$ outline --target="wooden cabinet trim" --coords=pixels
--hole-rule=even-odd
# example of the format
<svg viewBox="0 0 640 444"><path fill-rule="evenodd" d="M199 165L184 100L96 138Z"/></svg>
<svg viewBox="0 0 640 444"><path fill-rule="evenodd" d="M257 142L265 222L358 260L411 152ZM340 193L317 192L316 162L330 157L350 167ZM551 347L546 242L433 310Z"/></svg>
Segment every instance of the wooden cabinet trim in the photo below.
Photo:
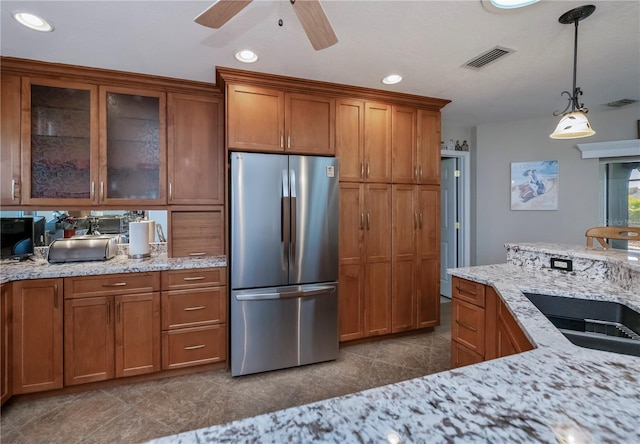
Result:
<svg viewBox="0 0 640 444"><path fill-rule="evenodd" d="M450 100L427 97L362 87L325 82L278 75L248 71L224 67L216 67L216 84L222 88L228 83L239 83L258 86L267 86L280 89L284 91L307 93L311 93L336 97L352 98L357 99L424 108L438 111L451 101Z"/></svg>

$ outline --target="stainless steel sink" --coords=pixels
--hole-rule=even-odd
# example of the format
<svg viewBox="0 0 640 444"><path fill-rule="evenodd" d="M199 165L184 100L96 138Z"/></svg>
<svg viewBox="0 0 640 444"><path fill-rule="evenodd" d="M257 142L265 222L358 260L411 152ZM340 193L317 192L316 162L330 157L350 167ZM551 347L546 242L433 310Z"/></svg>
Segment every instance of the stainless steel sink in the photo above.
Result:
<svg viewBox="0 0 640 444"><path fill-rule="evenodd" d="M574 344L582 347L636 356L640 356L640 314L625 305L607 301L598 301L528 293L524 293L527 298Z"/></svg>

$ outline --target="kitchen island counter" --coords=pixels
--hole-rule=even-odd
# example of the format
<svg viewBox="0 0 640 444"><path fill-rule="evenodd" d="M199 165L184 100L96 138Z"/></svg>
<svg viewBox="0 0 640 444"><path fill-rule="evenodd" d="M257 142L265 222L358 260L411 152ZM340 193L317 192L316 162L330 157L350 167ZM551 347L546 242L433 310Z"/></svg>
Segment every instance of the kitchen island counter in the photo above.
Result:
<svg viewBox="0 0 640 444"><path fill-rule="evenodd" d="M640 409L640 358L582 348L573 345L523 296L522 291L621 302L640 311L640 294L615 283L550 270L510 264L451 269L451 274L494 286L536 348L527 352L298 407L159 439L157 443L246 442L536 442L640 442L640 430L637 413Z"/></svg>
<svg viewBox="0 0 640 444"><path fill-rule="evenodd" d="M165 253L153 254L149 258L137 259L129 259L127 255L117 255L112 259L105 261L75 262L52 264L41 258L35 258L31 260L19 261L9 259L0 261L0 283L22 280L82 276L124 273L146 272L183 269L223 267L227 265L225 256L207 256L192 258L188 257L176 258L168 258Z"/></svg>

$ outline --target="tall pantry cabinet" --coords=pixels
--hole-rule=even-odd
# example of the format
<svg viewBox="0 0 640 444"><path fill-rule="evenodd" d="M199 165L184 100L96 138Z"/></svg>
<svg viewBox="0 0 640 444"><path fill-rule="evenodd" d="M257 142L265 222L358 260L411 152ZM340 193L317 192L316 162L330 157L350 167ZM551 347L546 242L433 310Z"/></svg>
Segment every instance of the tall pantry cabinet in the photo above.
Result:
<svg viewBox="0 0 640 444"><path fill-rule="evenodd" d="M391 94L382 100L378 96L374 100L345 98L336 100L336 154L340 160L340 287L339 310L340 340L345 341L433 326L439 324L440 210L440 109L447 101L426 104L414 103L398 103L402 98ZM421 98L427 101L436 99Z"/></svg>

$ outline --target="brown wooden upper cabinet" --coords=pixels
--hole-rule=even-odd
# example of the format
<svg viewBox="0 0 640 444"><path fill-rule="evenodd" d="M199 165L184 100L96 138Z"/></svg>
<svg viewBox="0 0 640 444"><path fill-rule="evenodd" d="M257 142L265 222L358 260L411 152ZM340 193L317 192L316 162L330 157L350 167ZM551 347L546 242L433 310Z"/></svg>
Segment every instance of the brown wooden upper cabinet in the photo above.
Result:
<svg viewBox="0 0 640 444"><path fill-rule="evenodd" d="M22 77L22 114L21 118L22 170L21 198L24 205L149 205L166 203L166 162L165 93L157 91L123 88L102 87L92 84L43 78Z"/></svg>
<svg viewBox="0 0 640 444"><path fill-rule="evenodd" d="M340 160L340 180L344 182L364 182L391 183L392 175L392 130L391 126L392 118L392 106L384 103L367 102L349 99L341 99L337 101L336 124L337 154Z"/></svg>
<svg viewBox="0 0 640 444"><path fill-rule="evenodd" d="M227 84L227 144L230 149L269 152L285 152L321 155L335 155L335 99L319 95L285 92L278 89L234 84Z"/></svg>
<svg viewBox="0 0 640 444"><path fill-rule="evenodd" d="M439 184L440 170L440 113L435 111L421 110L405 107L394 106L392 114L392 183Z"/></svg>
<svg viewBox="0 0 640 444"><path fill-rule="evenodd" d="M223 99L213 96L168 93L168 203L187 205L222 205L224 201L224 180Z"/></svg>
<svg viewBox="0 0 640 444"><path fill-rule="evenodd" d="M416 164L418 171L418 178L417 183L421 184L440 185L440 151L441 129L441 115L439 111L424 110L419 109L417 113L417 143Z"/></svg>
<svg viewBox="0 0 640 444"><path fill-rule="evenodd" d="M20 161L21 157L20 146L20 105L21 88L19 76L2 74L1 79L0 109L1 113L0 150L0 206L20 205L21 177L21 170Z"/></svg>

